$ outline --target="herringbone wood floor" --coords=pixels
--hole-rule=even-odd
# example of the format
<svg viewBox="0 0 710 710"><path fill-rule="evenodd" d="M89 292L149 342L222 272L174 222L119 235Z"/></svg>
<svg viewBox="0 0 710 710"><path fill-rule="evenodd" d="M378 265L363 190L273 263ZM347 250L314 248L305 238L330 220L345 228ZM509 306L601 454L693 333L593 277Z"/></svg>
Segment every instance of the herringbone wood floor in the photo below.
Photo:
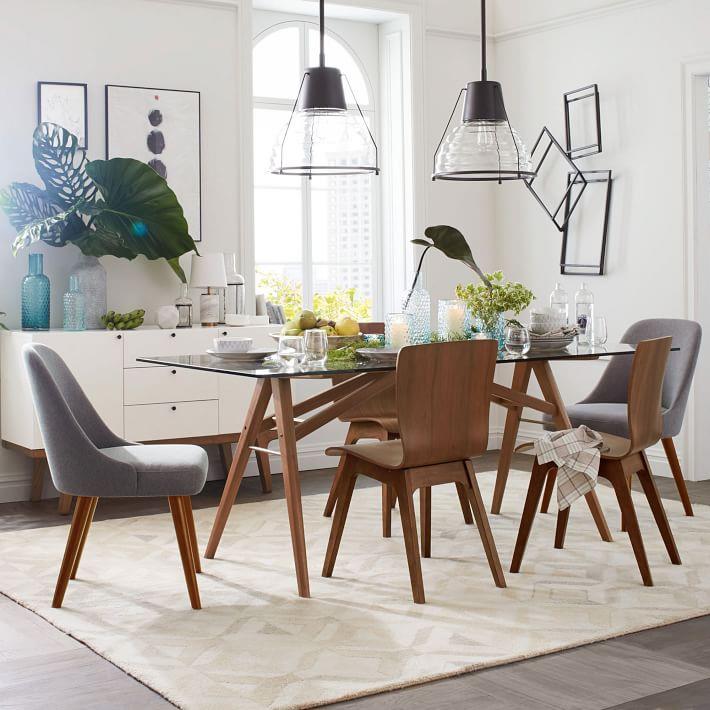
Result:
<svg viewBox="0 0 710 710"><path fill-rule="evenodd" d="M616 705L614 709L710 708L710 617L704 617L572 650L337 705L358 710L406 708L410 710L468 708L502 710L524 708L528 710L575 707L579 687L587 685L591 668L597 683L622 687L653 672L655 681L666 687L667 691ZM165 700L99 656L8 599L0 595L0 708L29 709L51 706L55 708L154 708L171 706ZM66 518L56 515L56 500L36 504L24 503L0 504L0 531L68 524ZM115 501L104 501L97 512L96 520L166 512L164 501ZM326 493L331 481L331 471L316 471L303 473L303 495ZM218 502L222 483L213 481L195 501L195 507L212 507ZM245 479L239 502L258 500L261 496L258 479ZM689 485L693 501L710 505L710 481ZM494 470L498 456L493 452L477 463L477 470ZM677 499L672 481L667 479L657 479L663 496ZM704 679L688 684L674 679L687 676L690 669ZM274 477L274 497L283 497L280 476ZM517 462L520 468L529 467L529 459L523 457ZM364 478L363 485L373 485Z"/></svg>

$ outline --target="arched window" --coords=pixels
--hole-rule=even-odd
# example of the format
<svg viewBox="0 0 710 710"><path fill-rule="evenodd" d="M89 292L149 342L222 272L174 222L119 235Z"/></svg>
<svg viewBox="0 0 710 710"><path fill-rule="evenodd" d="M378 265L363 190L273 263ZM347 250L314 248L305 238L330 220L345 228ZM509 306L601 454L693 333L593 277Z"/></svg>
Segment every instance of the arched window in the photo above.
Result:
<svg viewBox="0 0 710 710"><path fill-rule="evenodd" d="M289 316L307 306L323 311L329 295L331 312L321 314L335 318L353 292L354 304L347 309L362 320L371 317L380 307L375 301L381 261L376 255L379 242L376 191L377 187L371 176L325 176L311 178L269 174L271 154L291 112L305 68L318 65L318 28L307 20L275 24L256 37L253 52L254 134L254 247L257 292L265 293L268 300L283 306ZM327 65L338 67L345 75L371 129L375 133L375 92L362 64L342 38L328 33L326 40Z"/></svg>

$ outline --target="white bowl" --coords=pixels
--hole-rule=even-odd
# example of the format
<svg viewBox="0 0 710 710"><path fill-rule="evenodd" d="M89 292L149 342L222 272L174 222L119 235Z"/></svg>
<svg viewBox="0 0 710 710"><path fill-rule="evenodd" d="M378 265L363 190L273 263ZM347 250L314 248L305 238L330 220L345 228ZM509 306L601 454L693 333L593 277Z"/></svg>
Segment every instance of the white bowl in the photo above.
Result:
<svg viewBox="0 0 710 710"><path fill-rule="evenodd" d="M252 338L232 336L230 337L222 337L213 339L214 350L219 353L233 353L246 352L250 350L253 342Z"/></svg>

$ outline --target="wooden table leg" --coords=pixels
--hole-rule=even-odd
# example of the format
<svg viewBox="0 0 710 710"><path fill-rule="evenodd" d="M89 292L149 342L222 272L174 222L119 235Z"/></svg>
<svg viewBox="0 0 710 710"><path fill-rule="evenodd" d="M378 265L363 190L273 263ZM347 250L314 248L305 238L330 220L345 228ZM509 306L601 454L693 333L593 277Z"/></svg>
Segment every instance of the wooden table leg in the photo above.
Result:
<svg viewBox="0 0 710 710"><path fill-rule="evenodd" d="M269 454L262 451L256 451L255 454L263 493L267 494L272 492L272 479ZM272 439L268 436L263 434L257 438L257 445L262 448L268 448L269 444Z"/></svg>
<svg viewBox="0 0 710 710"><path fill-rule="evenodd" d="M504 494L513 454L516 443L520 420L522 413L522 407L510 407L507 413L504 433L499 460L494 492L491 510L492 514L499 514L501 509ZM511 389L518 392L526 393L531 373L531 365L527 362L517 362L515 366Z"/></svg>
<svg viewBox="0 0 710 710"><path fill-rule="evenodd" d="M206 559L213 559L215 555L230 513L238 492L239 488L251 451L250 446L254 445L257 439L268 404L271 398L272 392L271 379L258 379L245 421L231 465L205 553Z"/></svg>
<svg viewBox="0 0 710 710"><path fill-rule="evenodd" d="M73 498L71 495L60 493L58 503L58 513L62 515L68 515L71 509Z"/></svg>
<svg viewBox="0 0 710 710"><path fill-rule="evenodd" d="M282 462L285 493L287 504L299 596L307 598L310 596L301 495L300 480L297 456L297 442L295 430L291 384L289 378L276 378L274 384L275 416Z"/></svg>
<svg viewBox="0 0 710 710"><path fill-rule="evenodd" d="M572 428L571 422L567 414L565 406L551 368L549 361L540 361L533 364L533 368L544 397L546 401L555 404L557 411L553 418L556 427L561 430ZM585 495L585 499L603 541L612 542L613 538L596 493L594 489Z"/></svg>

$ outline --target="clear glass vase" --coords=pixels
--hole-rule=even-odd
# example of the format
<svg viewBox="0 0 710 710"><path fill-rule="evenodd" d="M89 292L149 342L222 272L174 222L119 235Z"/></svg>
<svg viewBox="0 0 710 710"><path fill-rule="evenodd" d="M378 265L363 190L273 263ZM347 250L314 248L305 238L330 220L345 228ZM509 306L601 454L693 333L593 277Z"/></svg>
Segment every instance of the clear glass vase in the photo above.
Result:
<svg viewBox="0 0 710 710"><path fill-rule="evenodd" d="M429 292L421 286L421 280L419 277L413 289L405 291L402 298L402 311L410 316L410 325L409 344L422 344L430 342L431 334L431 304Z"/></svg>
<svg viewBox="0 0 710 710"><path fill-rule="evenodd" d="M22 281L21 294L22 326L23 330L48 330L50 323L50 282L48 278L43 272L43 255L38 253L30 253L29 258L29 271Z"/></svg>
<svg viewBox="0 0 710 710"><path fill-rule="evenodd" d="M107 283L106 272L97 257L82 255L79 259L72 275L78 277L85 300L85 329L104 329L104 325L101 321L101 317L107 313Z"/></svg>
<svg viewBox="0 0 710 710"><path fill-rule="evenodd" d="M85 298L80 289L80 284L78 276L70 276L69 281L69 290L64 294L63 301L63 329L69 331L81 331L85 330Z"/></svg>

